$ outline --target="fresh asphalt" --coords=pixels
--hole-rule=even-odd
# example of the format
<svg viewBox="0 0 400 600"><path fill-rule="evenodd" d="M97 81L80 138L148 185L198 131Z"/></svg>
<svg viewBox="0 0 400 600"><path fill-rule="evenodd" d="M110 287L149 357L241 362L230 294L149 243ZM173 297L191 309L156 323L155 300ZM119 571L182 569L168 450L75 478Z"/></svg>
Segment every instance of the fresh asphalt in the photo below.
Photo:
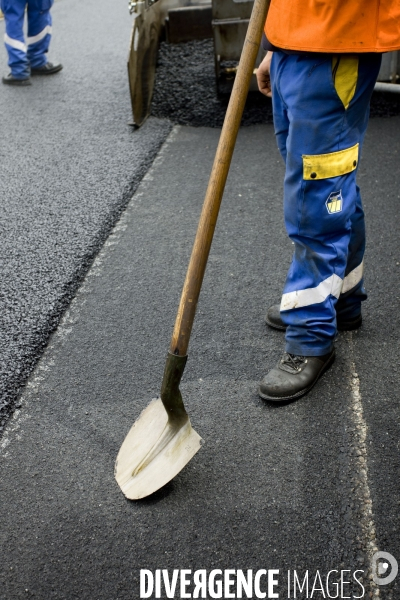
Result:
<svg viewBox="0 0 400 600"><path fill-rule="evenodd" d="M159 391L166 352L219 131L215 129L175 128L108 238L34 371L0 440L0 599L138 599L139 569L275 569L327 574L330 569L366 569L373 547L399 557L399 330L399 118L371 120L359 173L368 222L367 281L370 297L364 308L364 323L360 332L339 334L336 363L307 397L293 404L277 407L261 401L256 394L258 380L277 360L283 348L282 333L265 329L265 309L279 298L292 251L282 221L281 190L283 171L270 124L241 129L200 300L181 390L194 427L206 442L201 450L172 482L150 498L136 503L125 500L113 478L114 461L124 437L140 412ZM76 47L70 48L68 32L55 28L54 49L66 69L50 81L38 81L28 90L1 89L2 139L1 183L4 200L2 314L7 317L3 352L15 352L4 366L5 377L30 364L23 352L31 350L32 362L62 309L73 295L84 272L171 128L167 122L151 120L137 133L125 128L130 117L124 68L114 71L113 43L124 48L131 24L125 21L125 8L115 7L121 29L109 19L105 2L78 4L86 19L75 26ZM84 37L97 25L91 52L85 54L93 65L102 51L104 73L93 79L83 57ZM67 22L78 2L58 2L54 8L55 23ZM380 598L398 599L400 587L396 581L380 591ZM379 590L363 581L368 595ZM49 125L37 142L38 126ZM82 63L82 78L75 68L78 57ZM16 391L16 379L9 379L9 389Z"/></svg>
<svg viewBox="0 0 400 600"><path fill-rule="evenodd" d="M138 132L127 125L132 120L126 66L132 22L126 2L87 1L61 0L53 6L53 36L49 58L63 63L64 70L49 78L35 77L31 87L17 88L0 84L0 226L1 236L0 259L1 277L0 300L0 433L18 393L47 342L49 334L56 326L63 311L73 296L81 279L157 152L170 129L168 121L151 120ZM2 45L0 51L2 75L8 72L6 51ZM0 35L3 39L4 21L0 21Z"/></svg>
<svg viewBox="0 0 400 600"><path fill-rule="evenodd" d="M250 569L272 568L327 573L331 569L367 569L370 537L376 547L398 556L398 340L398 239L396 223L398 212L398 130L399 119L373 121L368 132L359 178L363 189L369 226L367 268L370 299L365 308L361 332L340 334L337 344L337 362L307 397L287 406L274 407L257 398L257 382L282 352L282 333L267 330L262 319L267 306L278 299L292 250L286 238L281 213L282 168L270 125L241 129L201 297L181 390L194 426L206 444L172 483L148 499L136 503L125 500L113 478L113 462L126 433L147 403L158 394L166 351L210 167L219 132L215 129L175 128L92 267L45 352L2 439L1 479L2 519L2 595L3 599L26 598L138 598L139 569ZM359 398L368 429L365 437L360 436L360 409L354 406L354 393ZM380 597L397 598L393 583ZM357 463L359 456L367 460L367 477ZM351 388L357 372L361 390ZM367 513L371 499L373 515Z"/></svg>

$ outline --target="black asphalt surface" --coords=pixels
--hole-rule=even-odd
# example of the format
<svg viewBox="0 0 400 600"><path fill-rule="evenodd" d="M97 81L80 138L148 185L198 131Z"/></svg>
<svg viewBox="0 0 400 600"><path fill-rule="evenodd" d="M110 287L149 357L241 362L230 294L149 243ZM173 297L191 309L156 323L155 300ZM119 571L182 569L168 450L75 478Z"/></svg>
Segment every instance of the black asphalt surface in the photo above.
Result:
<svg viewBox="0 0 400 600"><path fill-rule="evenodd" d="M0 600L31 598L42 600L138 600L140 569L280 569L280 598L286 598L286 570L321 574L323 581L330 569L364 570L365 598L400 599L399 578L385 588L370 584L368 565L375 548L392 553L399 560L399 296L399 185L400 119L394 102L377 97L371 121L358 174L368 220L367 283L370 294L361 331L339 334L336 363L308 396L293 404L275 407L257 398L257 383L283 352L283 335L265 328L265 308L278 301L292 252L283 224L281 197L283 169L270 124L250 125L271 118L259 103L250 107L241 130L208 265L181 389L192 423L206 444L173 482L143 502L126 501L113 478L114 461L127 431L160 387L166 353L219 131L208 128L173 127L169 121L217 127L223 111L223 100L209 101L213 68L207 63L203 70L190 61L195 45L165 50L171 68L161 56L153 110L154 116L137 132L126 126L131 117L125 65L131 22L125 2L61 0L53 6L54 30L51 57L64 63L64 71L24 89L0 87L0 190L1 194L0 381L0 428L14 409L14 414L0 434ZM189 96L185 88L187 76L198 71L200 84ZM360 597L360 586L346 587L349 596ZM205 59L209 42L200 44ZM195 91L202 99L193 104Z"/></svg>
<svg viewBox="0 0 400 600"><path fill-rule="evenodd" d="M166 353L219 130L176 127L93 265L44 354L1 441L0 498L4 511L1 528L2 559L0 569L1 599L139 599L139 569L280 569L280 598L287 597L284 584L287 569L326 575L330 569L366 570L372 546L400 557L398 536L399 518L398 308L399 246L397 223L399 195L398 163L400 119L373 119L368 132L359 173L368 219L369 246L366 261L370 298L364 312L364 324L360 332L339 334L336 363L307 397L293 404L277 407L261 401L256 394L258 380L277 360L283 348L282 333L265 329L264 310L279 298L292 251L283 226L281 199L283 169L269 124L241 129L205 279L181 390L194 427L206 442L202 449L170 484L146 500L131 502L124 499L113 477L114 461L127 430L159 390ZM396 600L400 595L397 581L380 590L379 598ZM364 578L365 598L379 591ZM360 381L359 393L353 390L357 377Z"/></svg>
<svg viewBox="0 0 400 600"><path fill-rule="evenodd" d="M36 77L31 87L17 88L0 85L0 232L1 236L0 257L1 278L0 291L0 432L21 388L47 342L49 334L56 326L63 311L73 296L84 274L134 190L148 168L170 129L168 122L151 119L139 132L127 126L132 119L126 65L132 21L125 2L108 3L104 1L61 0L53 6L53 37L49 58L63 63L64 70L50 78ZM6 51L2 45L0 62L3 75L8 72ZM4 21L0 21L0 35L3 39Z"/></svg>

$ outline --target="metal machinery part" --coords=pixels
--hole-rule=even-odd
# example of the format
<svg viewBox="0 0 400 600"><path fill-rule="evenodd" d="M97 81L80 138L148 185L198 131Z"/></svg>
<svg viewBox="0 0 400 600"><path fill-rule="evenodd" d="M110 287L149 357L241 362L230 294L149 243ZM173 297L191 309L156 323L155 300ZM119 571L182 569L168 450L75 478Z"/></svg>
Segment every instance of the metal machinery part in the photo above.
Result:
<svg viewBox="0 0 400 600"><path fill-rule="evenodd" d="M177 43L203 39L212 38L212 9L210 0L186 0L184 5L176 8L169 8L167 16L165 20L166 30L166 39L168 43Z"/></svg>
<svg viewBox="0 0 400 600"><path fill-rule="evenodd" d="M397 51L382 54L382 63L380 71L378 77L378 82L386 82L394 84L400 79L400 52Z"/></svg>
<svg viewBox="0 0 400 600"><path fill-rule="evenodd" d="M145 121L149 113L154 84L156 61L161 26L160 9L160 4L148 0L129 3L130 13L135 12L128 58L128 73L133 116L134 126L140 126Z"/></svg>
<svg viewBox="0 0 400 600"><path fill-rule="evenodd" d="M215 66L217 85L219 92L228 93L231 91L241 53L243 46L250 17L254 2L253 0L212 0L212 23L214 43ZM257 68L265 53L260 46L256 61L256 68ZM250 86L251 91L257 90L256 78L254 73Z"/></svg>
<svg viewBox="0 0 400 600"><path fill-rule="evenodd" d="M204 8L211 6L208 0L129 0L129 10L134 17L128 57L128 73L134 125L138 127L143 124L149 114L154 85L155 71L159 41L165 24L172 12L177 11L174 23L175 30L181 26L185 21L179 18L179 12L183 7L187 7L186 23L190 23L193 30L186 39L198 39L199 32L204 32L204 19L201 14L205 15ZM211 14L209 14L210 26L210 37L211 35Z"/></svg>
<svg viewBox="0 0 400 600"><path fill-rule="evenodd" d="M400 51L395 51L391 52L385 53L382 56L382 62L380 72L379 71L377 82L374 88L376 92L395 94L400 94Z"/></svg>
<svg viewBox="0 0 400 600"><path fill-rule="evenodd" d="M154 84L156 60L159 40L163 29L166 24L167 40L171 42L188 41L192 39L214 38L215 69L218 91L230 93L232 87L245 38L254 0L207 0L130 0L129 5L130 11L134 16L128 59L128 72L134 125L139 126L144 122L149 114ZM263 52L260 48L257 58L256 67L262 59ZM250 85L251 90L257 89L254 75Z"/></svg>

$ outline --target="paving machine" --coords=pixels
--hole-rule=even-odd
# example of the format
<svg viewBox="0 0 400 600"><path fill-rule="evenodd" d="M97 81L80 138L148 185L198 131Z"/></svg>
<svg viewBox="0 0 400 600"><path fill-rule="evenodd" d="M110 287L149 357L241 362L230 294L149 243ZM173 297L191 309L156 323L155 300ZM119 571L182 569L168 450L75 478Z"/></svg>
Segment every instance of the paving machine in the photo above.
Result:
<svg viewBox="0 0 400 600"><path fill-rule="evenodd" d="M176 43L202 39L213 38L216 82L216 88L219 93L230 93L232 88L252 9L254 0L130 0L129 5L130 12L134 17L128 60L128 72L134 125L138 127L143 123L149 114L154 84L158 45L162 36L170 43ZM383 55L382 68L378 78L379 83L377 90L400 91L400 85L389 85L399 82L400 63L399 52L392 52ZM260 47L256 62L256 69L262 58L264 53ZM257 90L255 74L249 88Z"/></svg>
<svg viewBox="0 0 400 600"><path fill-rule="evenodd" d="M176 43L202 39L213 38L214 42L215 69L217 89L220 93L229 93L232 88L253 5L253 0L207 0L130 0L129 8L134 17L128 60L128 70L134 125L139 126L144 122L149 113L154 84L158 45L162 36L170 43ZM257 67L262 58L263 52L261 48L256 61ZM254 75L250 89L256 89L256 81Z"/></svg>

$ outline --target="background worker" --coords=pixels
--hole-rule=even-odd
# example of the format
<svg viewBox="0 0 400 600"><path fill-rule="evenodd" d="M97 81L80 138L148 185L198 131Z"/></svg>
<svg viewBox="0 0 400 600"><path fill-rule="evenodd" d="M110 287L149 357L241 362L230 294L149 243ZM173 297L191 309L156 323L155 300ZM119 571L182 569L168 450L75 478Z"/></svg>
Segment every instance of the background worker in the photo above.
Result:
<svg viewBox="0 0 400 600"><path fill-rule="evenodd" d="M8 64L11 70L8 76L2 78L3 83L14 85L30 85L30 75L50 75L62 70L62 65L48 62L47 55L51 37L51 27L52 23L50 9L54 0L1 0L0 5L4 16L6 29L4 39L8 55ZM28 30L26 43L24 37L23 28L25 8L27 9Z"/></svg>
<svg viewBox="0 0 400 600"><path fill-rule="evenodd" d="M294 253L285 284L280 306L272 306L267 313L267 325L286 331L286 346L281 361L262 379L258 394L266 400L279 401L296 399L308 392L335 359L334 342L337 330L352 330L362 325L361 304L366 298L363 279L365 240L364 214L356 176L369 115L369 103L380 67L382 52L400 49L400 0L393 1L367 0L350 3L333 0L305 2L301 0L272 0L265 28L265 34L271 48L258 70L257 76L259 89L264 94L272 97L276 140L286 166L284 185L284 213L287 232L294 244Z"/></svg>

